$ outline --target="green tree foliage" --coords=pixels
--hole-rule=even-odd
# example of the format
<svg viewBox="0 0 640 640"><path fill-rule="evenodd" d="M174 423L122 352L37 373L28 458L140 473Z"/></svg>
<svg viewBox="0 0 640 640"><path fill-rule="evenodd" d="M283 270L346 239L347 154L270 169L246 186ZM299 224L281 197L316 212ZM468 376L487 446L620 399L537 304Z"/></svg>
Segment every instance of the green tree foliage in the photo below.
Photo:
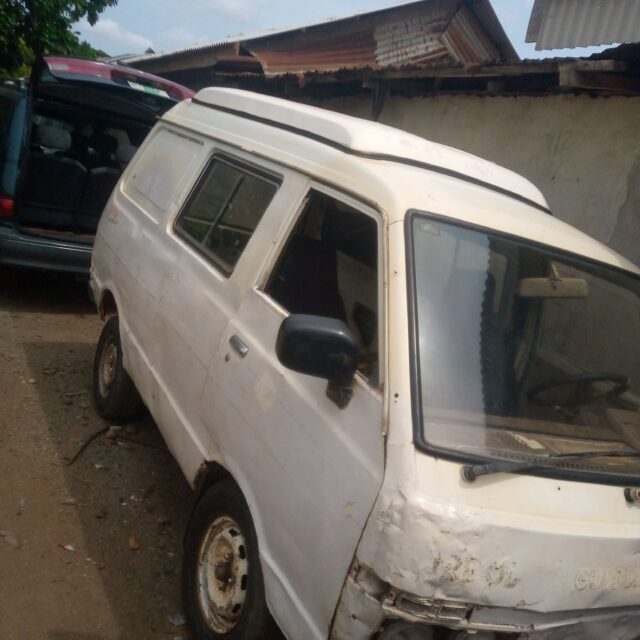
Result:
<svg viewBox="0 0 640 640"><path fill-rule="evenodd" d="M88 59L95 59L101 57L107 57L108 55L105 51L93 48L89 43L83 40L79 40L76 44L71 47L66 53L76 57Z"/></svg>
<svg viewBox="0 0 640 640"><path fill-rule="evenodd" d="M71 26L84 17L92 25L96 23L100 15L107 7L116 5L118 0L0 0L0 72L16 74L33 63L39 56L49 54L83 54L93 57L102 53L93 49L85 42L81 42Z"/></svg>

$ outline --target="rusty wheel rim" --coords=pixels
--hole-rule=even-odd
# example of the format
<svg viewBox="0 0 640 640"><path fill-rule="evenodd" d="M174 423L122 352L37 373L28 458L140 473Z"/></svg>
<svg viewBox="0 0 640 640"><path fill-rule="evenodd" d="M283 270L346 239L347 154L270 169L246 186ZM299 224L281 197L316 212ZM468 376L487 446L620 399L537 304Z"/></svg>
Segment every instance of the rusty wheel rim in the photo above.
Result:
<svg viewBox="0 0 640 640"><path fill-rule="evenodd" d="M212 631L219 634L229 633L239 621L246 599L249 566L245 539L238 524L229 516L224 515L216 518L207 531L199 550L196 576L199 605L207 624Z"/></svg>
<svg viewBox="0 0 640 640"><path fill-rule="evenodd" d="M117 345L112 338L105 346L102 352L99 365L98 385L101 396L107 398L116 376L118 353Z"/></svg>

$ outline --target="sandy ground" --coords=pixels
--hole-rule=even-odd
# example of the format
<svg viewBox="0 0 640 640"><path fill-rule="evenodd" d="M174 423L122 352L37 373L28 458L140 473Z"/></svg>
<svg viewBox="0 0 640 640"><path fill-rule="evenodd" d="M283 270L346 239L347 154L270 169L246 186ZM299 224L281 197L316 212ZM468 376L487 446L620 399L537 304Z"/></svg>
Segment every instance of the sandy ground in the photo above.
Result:
<svg viewBox="0 0 640 640"><path fill-rule="evenodd" d="M192 502L192 494L148 415L124 429L125 440L96 439L70 467L67 462L91 434L108 425L96 415L91 398L91 383L94 349L102 325L87 298L85 286L72 279L1 270L0 283L0 640L137 640L188 637L181 623L180 584L181 540Z"/></svg>

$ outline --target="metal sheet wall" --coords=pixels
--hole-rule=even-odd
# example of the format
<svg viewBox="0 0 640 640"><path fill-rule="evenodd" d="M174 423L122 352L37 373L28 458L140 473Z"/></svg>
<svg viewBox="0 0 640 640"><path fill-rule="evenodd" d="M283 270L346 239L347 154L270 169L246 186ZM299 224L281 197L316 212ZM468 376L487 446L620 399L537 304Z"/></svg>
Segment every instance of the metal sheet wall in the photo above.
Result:
<svg viewBox="0 0 640 640"><path fill-rule="evenodd" d="M542 50L640 41L640 2L636 0L537 0L532 17L532 21L527 37L528 42L536 41L536 50Z"/></svg>

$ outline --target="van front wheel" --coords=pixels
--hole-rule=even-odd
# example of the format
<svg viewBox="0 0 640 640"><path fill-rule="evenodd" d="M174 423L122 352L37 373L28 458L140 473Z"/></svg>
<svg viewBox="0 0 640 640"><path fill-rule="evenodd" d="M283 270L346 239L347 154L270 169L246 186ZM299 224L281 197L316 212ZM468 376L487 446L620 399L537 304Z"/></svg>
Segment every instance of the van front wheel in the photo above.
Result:
<svg viewBox="0 0 640 640"><path fill-rule="evenodd" d="M241 492L235 483L225 480L214 485L205 493L196 506L185 538L183 568L183 593L185 616L195 640L261 640L274 637L275 625L267 609L255 531L248 507Z"/></svg>
<svg viewBox="0 0 640 640"><path fill-rule="evenodd" d="M142 401L133 382L123 367L123 361L119 330L119 316L113 316L105 323L98 342L94 361L93 392L95 404L98 412L103 418L111 419L124 420L134 417L142 408Z"/></svg>

